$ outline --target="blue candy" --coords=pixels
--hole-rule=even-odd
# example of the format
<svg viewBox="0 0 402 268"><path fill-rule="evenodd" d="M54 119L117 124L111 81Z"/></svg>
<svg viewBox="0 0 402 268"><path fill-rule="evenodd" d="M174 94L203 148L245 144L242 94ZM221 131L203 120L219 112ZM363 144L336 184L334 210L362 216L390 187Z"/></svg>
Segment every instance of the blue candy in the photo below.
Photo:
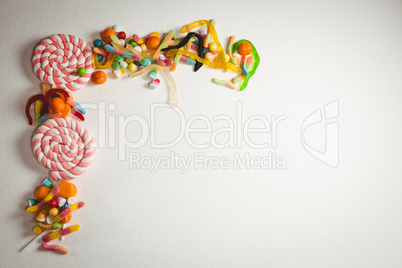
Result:
<svg viewBox="0 0 402 268"><path fill-rule="evenodd" d="M96 39L96 41L95 39L93 43L95 47L98 47L103 45L103 43L100 39Z"/></svg>

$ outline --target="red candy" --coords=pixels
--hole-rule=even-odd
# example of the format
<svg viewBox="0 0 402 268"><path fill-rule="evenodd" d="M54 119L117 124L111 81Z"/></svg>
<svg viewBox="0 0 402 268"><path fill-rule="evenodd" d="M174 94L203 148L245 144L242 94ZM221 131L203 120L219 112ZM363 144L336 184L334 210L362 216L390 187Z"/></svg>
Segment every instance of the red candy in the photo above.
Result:
<svg viewBox="0 0 402 268"><path fill-rule="evenodd" d="M122 31L118 33L118 38L121 39L125 39L126 37L126 33L123 31Z"/></svg>
<svg viewBox="0 0 402 268"><path fill-rule="evenodd" d="M50 200L48 204L50 206L48 207L55 208L58 204L58 203L55 199L51 199L53 200Z"/></svg>

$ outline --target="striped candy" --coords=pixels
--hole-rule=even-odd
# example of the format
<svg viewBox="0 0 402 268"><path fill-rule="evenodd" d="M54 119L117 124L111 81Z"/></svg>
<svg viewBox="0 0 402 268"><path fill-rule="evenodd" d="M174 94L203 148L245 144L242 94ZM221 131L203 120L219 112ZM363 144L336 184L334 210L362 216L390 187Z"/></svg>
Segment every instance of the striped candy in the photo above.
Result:
<svg viewBox="0 0 402 268"><path fill-rule="evenodd" d="M32 60L33 66L33 70L36 75L41 81L49 84L53 87L60 87L74 91L75 91L85 86L90 79L94 68L91 48L80 38L70 35L57 34L46 38L41 41L34 50L34 54ZM83 76L78 76L77 69L83 66L86 70L86 74Z"/></svg>
<svg viewBox="0 0 402 268"><path fill-rule="evenodd" d="M63 179L68 180L73 179L84 173L94 159L96 148L96 143L86 129L82 127L74 121L60 118L47 120L33 133L32 146L34 154L38 161L45 167L51 170L50 175L52 179L57 180Z"/></svg>

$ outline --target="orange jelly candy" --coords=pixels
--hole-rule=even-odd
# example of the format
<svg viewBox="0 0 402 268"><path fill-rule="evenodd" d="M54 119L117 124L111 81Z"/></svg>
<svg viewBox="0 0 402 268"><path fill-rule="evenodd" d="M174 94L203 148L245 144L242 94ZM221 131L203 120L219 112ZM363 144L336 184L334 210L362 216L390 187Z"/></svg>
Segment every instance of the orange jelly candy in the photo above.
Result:
<svg viewBox="0 0 402 268"><path fill-rule="evenodd" d="M97 71L92 74L92 79L93 83L98 84L102 84L106 82L107 78L105 72L101 71Z"/></svg>
<svg viewBox="0 0 402 268"><path fill-rule="evenodd" d="M41 186L37 188L35 192L35 198L39 200L43 200L49 193L51 190L51 189L45 186Z"/></svg>
<svg viewBox="0 0 402 268"><path fill-rule="evenodd" d="M77 193L77 188L74 184L64 181L58 185L58 186L60 190L59 191L58 195L62 197L67 199L70 197L75 197Z"/></svg>
<svg viewBox="0 0 402 268"><path fill-rule="evenodd" d="M107 28L109 29L105 29L102 33L102 37L103 41L107 42L111 42L111 40L110 36L112 35L116 35L116 32L111 28Z"/></svg>
<svg viewBox="0 0 402 268"><path fill-rule="evenodd" d="M152 50L156 50L159 46L161 42L159 38L156 36L151 36L147 41L147 43L146 44L148 49Z"/></svg>
<svg viewBox="0 0 402 268"><path fill-rule="evenodd" d="M58 97L52 98L49 104L49 108L50 108L52 112L57 113L62 112L65 106L65 105L64 101L60 98Z"/></svg>
<svg viewBox="0 0 402 268"><path fill-rule="evenodd" d="M239 46L238 48L238 52L239 54L244 56L247 55L251 54L252 50L252 47L250 43L246 42L242 42Z"/></svg>

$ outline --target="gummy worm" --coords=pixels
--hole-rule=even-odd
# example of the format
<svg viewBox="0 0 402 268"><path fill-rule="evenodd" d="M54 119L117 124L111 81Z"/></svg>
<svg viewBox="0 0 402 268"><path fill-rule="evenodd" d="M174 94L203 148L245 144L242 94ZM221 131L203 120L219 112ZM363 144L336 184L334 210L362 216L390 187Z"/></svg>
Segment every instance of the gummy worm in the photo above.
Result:
<svg viewBox="0 0 402 268"><path fill-rule="evenodd" d="M220 85L226 86L227 87L231 89L236 89L236 85L230 82L230 81L218 79L217 78L213 78L213 80L212 80L215 84Z"/></svg>
<svg viewBox="0 0 402 268"><path fill-rule="evenodd" d="M178 49L186 45L188 42L193 36L197 38L198 40L198 55L200 58L204 58L204 53L203 48L201 44L203 43L203 38L200 34L193 32L191 32L187 34L187 35L178 45L164 48L163 47L162 51L168 51L174 49ZM194 70L195 72L199 70L202 67L203 63L199 61L197 61L195 65ZM189 52L185 51L186 54Z"/></svg>
<svg viewBox="0 0 402 268"><path fill-rule="evenodd" d="M150 64L141 70L133 73L128 76L132 78L139 76L152 69L156 69L164 73L168 79L170 86L170 99L169 103L173 105L174 106L178 106L177 88L176 87L173 77L170 75L169 71L162 67L156 64Z"/></svg>
<svg viewBox="0 0 402 268"><path fill-rule="evenodd" d="M43 101L44 96L41 94L37 94L39 95L35 95L28 99L25 109L25 112L28 119L29 125L32 125L33 123L32 117L31 116L29 112L29 107L30 109L31 104L37 101ZM42 116L42 113L41 114Z"/></svg>
<svg viewBox="0 0 402 268"><path fill-rule="evenodd" d="M64 210L56 216L54 218L54 222L58 223L59 222L68 214L73 211L77 209L79 209L85 206L85 204L84 202L80 202L72 205Z"/></svg>
<svg viewBox="0 0 402 268"><path fill-rule="evenodd" d="M66 248L60 245L50 245L46 243L42 244L42 247L46 250L54 251L58 251L64 253L64 254L68 254L69 250Z"/></svg>
<svg viewBox="0 0 402 268"><path fill-rule="evenodd" d="M171 40L175 35L175 31L174 30L170 30L172 31L169 31L167 35L166 35L164 39L155 52L152 57L154 59L158 58L162 49L166 48Z"/></svg>
<svg viewBox="0 0 402 268"><path fill-rule="evenodd" d="M48 242L52 240L60 237L63 236L70 234L80 229L80 225L73 225L55 232L53 232L49 234L42 237L43 242L47 243Z"/></svg>
<svg viewBox="0 0 402 268"><path fill-rule="evenodd" d="M105 45L105 49L110 52L121 56L124 57L130 58L136 61L142 60L141 59L141 57L139 55L128 52L126 52L116 48L109 45ZM116 43L112 42L113 45Z"/></svg>
<svg viewBox="0 0 402 268"><path fill-rule="evenodd" d="M152 60L154 59L150 56L144 53L140 52L134 48L134 47L129 44L126 44L126 48L128 51L138 55L142 57L142 58L146 58L150 60ZM123 49L124 52L124 47L122 47Z"/></svg>
<svg viewBox="0 0 402 268"><path fill-rule="evenodd" d="M109 68L112 64L114 60L114 55L113 53L109 53L106 61L104 64L100 63L99 62L97 57L95 53L93 53L93 58L96 70L97 69L105 69Z"/></svg>
<svg viewBox="0 0 402 268"><path fill-rule="evenodd" d="M231 63L227 62L225 63L221 61L220 63L216 62L216 58L214 62L211 62L203 58L200 58L197 54L192 52L182 51L175 49L171 49L167 54L168 57L174 56L175 54L188 55L192 58L199 62L201 62L207 66L217 69L227 69L234 72L241 72L241 69Z"/></svg>

